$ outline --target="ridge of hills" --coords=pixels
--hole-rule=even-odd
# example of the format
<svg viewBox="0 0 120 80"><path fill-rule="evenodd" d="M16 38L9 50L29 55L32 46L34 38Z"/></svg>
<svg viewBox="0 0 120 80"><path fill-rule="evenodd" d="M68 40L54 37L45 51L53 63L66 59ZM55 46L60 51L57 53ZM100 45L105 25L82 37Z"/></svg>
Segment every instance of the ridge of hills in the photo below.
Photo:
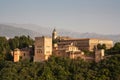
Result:
<svg viewBox="0 0 120 80"><path fill-rule="evenodd" d="M0 24L0 36L5 36L10 38L15 36L26 35L26 36L28 35L33 38L37 36L43 36L43 35L47 36L51 36L53 28L52 30L52 28L42 27L38 25L32 24ZM94 33L81 33L67 30L61 29L57 29L58 34L61 36L68 36L76 38L96 38L109 39L113 40L115 42L119 42L120 40L120 34L116 35L106 35Z"/></svg>
<svg viewBox="0 0 120 80"><path fill-rule="evenodd" d="M4 24L0 24L0 36L7 36L5 37L11 38L15 36L27 35L26 36L28 35L33 38L34 37L38 35L40 35L40 33L34 31L21 28L16 27L9 25Z"/></svg>

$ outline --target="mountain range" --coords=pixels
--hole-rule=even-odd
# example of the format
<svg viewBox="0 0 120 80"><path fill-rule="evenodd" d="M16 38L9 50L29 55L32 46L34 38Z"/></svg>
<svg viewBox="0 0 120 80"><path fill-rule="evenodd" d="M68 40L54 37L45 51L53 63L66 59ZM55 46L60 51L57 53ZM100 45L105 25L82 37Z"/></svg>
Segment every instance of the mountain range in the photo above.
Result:
<svg viewBox="0 0 120 80"><path fill-rule="evenodd" d="M0 36L5 36L10 38L16 36L24 35L28 35L32 37L33 38L37 36L44 36L42 35L47 36L51 36L51 34L53 29L49 27L42 27L38 25L32 24L0 24ZM112 41L116 42L120 41L120 34L116 35L106 35L94 33L81 33L73 31L66 30L62 29L57 29L58 35L61 36L68 36L76 38L96 38L109 39L114 40Z"/></svg>

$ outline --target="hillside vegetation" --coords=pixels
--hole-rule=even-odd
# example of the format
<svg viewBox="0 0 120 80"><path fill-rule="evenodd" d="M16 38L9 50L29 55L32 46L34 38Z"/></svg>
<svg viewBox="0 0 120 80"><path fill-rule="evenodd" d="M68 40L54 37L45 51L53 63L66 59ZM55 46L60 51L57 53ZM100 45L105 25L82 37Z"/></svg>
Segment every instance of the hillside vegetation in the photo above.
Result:
<svg viewBox="0 0 120 80"><path fill-rule="evenodd" d="M48 61L39 63L32 62L26 61L16 63L9 61L0 61L0 80L120 80L120 55L116 55L112 57L102 61L98 63L90 62L84 62L84 61L80 59L74 60L67 58L56 57L52 56Z"/></svg>

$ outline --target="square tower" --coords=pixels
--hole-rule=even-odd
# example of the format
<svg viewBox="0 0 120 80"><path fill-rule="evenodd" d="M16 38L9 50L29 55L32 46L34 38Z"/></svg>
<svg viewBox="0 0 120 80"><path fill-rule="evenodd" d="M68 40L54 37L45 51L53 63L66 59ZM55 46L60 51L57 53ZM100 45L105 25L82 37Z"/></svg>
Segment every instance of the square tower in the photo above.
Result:
<svg viewBox="0 0 120 80"><path fill-rule="evenodd" d="M48 60L48 59L52 54L52 38L48 37L43 37L45 36L41 37L35 37L35 45L34 43L35 47L34 60L34 62L39 62L43 61Z"/></svg>
<svg viewBox="0 0 120 80"><path fill-rule="evenodd" d="M19 62L20 58L20 49L16 48L13 52L14 62Z"/></svg>

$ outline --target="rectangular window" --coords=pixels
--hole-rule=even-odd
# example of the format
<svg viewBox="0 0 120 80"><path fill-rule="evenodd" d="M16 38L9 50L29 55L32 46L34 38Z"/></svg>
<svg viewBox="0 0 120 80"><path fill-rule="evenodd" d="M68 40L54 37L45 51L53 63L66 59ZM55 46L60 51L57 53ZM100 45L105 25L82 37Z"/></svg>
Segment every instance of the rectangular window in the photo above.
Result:
<svg viewBox="0 0 120 80"><path fill-rule="evenodd" d="M37 49L37 53L42 53L42 50L41 49Z"/></svg>
<svg viewBox="0 0 120 80"><path fill-rule="evenodd" d="M42 48L42 46L37 46L37 48Z"/></svg>
<svg viewBox="0 0 120 80"><path fill-rule="evenodd" d="M46 51L47 54L51 53L49 52L51 51Z"/></svg>
<svg viewBox="0 0 120 80"><path fill-rule="evenodd" d="M45 46L48 48L50 48L50 46Z"/></svg>

